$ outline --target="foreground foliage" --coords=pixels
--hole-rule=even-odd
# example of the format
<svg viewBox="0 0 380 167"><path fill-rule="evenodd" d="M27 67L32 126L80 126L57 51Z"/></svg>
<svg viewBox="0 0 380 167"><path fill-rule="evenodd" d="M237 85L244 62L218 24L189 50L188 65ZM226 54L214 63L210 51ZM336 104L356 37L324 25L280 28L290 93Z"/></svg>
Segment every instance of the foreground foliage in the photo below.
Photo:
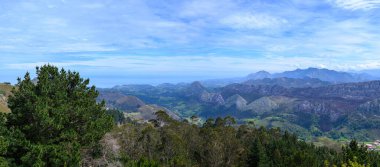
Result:
<svg viewBox="0 0 380 167"><path fill-rule="evenodd" d="M273 166L280 167L305 166L303 167L324 166L370 166L375 167L380 165L380 157L378 153L368 151L364 146L360 146L356 141L352 141L339 152L325 147L317 147L309 143L300 140L294 135L275 129L257 128L252 124L237 126L231 117L212 119L207 120L205 124L201 127L194 125L190 122L180 122L172 119L162 111L157 113L157 119L152 120L148 123L141 124L134 122L130 122L118 128L112 133L115 139L119 140L120 148L111 159L122 162L126 166L171 166L175 167L200 166L209 167L232 166L240 166L269 167Z"/></svg>
<svg viewBox="0 0 380 167"><path fill-rule="evenodd" d="M99 95L94 86L88 88L89 80L83 80L77 72L65 71L49 65L37 69L37 81L32 81L28 72L23 80L19 79L17 84L18 90L14 90L12 95L9 99L9 107L12 113L0 116L0 166L80 166L81 154L85 149L90 150L93 146L97 145L98 141L112 128L114 124L111 116L107 115L104 109L104 103L96 104L96 97Z"/></svg>

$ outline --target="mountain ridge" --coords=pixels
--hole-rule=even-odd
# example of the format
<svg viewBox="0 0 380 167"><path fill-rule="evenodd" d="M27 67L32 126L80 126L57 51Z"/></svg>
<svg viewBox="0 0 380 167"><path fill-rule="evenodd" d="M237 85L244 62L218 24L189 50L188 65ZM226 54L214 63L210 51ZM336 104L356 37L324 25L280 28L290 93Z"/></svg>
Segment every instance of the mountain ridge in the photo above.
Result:
<svg viewBox="0 0 380 167"><path fill-rule="evenodd" d="M266 71L260 71L253 73L247 75L247 76L243 77L229 78L224 79L206 80L200 82L207 86L212 87L216 87L225 86L229 84L235 83L239 83L244 82L250 80L260 80L268 78L271 79L281 78L302 79L318 79L324 82L328 82L332 84L345 83L356 82L360 82L373 80L380 79L380 76L373 76L365 72L359 73L344 72L326 69L324 68L318 68L311 67L304 69L297 69L290 71L286 71L278 73L274 73L272 74Z"/></svg>
<svg viewBox="0 0 380 167"><path fill-rule="evenodd" d="M359 138L364 140L378 138L380 134L374 134L369 131L379 128L377 122L380 122L380 115L377 111L379 107L380 91L380 81L373 81L334 84L326 82L326 85L313 87L307 86L303 86L293 87L288 85L287 87L268 83L262 84L234 83L223 87L211 88L204 85L198 81L189 84L171 85L149 86L149 89L136 89L136 86L104 90L100 90L101 95L104 91L115 91L128 96L135 96L148 104L163 107L176 114L183 119L196 115L200 116L205 119L221 116L232 116L241 121L252 119L258 120L260 125L269 126L286 126L288 130L297 129L297 132L301 130L303 136L312 136L325 135L335 139L338 136ZM359 129L358 133L352 133L354 128ZM305 81L309 79L302 79L292 79L298 81ZM370 118L368 123L362 119ZM311 79L320 82L318 79ZM272 81L274 79L264 79ZM337 133L342 135L335 135Z"/></svg>

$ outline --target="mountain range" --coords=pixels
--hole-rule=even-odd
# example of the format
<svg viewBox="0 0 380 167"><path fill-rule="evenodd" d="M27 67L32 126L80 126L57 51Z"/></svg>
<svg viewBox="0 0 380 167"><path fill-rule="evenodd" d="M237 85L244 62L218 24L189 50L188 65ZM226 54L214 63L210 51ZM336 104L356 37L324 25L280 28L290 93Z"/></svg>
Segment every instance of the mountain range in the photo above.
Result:
<svg viewBox="0 0 380 167"><path fill-rule="evenodd" d="M190 83L171 84L166 83L155 86L149 85L123 85L110 88L99 88L99 101L105 100L107 107L120 110L133 119L145 121L155 118L155 113L160 110L164 110L175 120L188 119L193 116L198 116L202 122L209 118L232 116L240 123L252 121L258 126L277 127L296 133L306 139L318 136L324 136L336 139L343 139L354 138L362 140L371 140L380 138L380 83L373 75L342 72L324 69L309 68L302 70L288 71L281 73L271 74L265 71L261 71L247 75L246 77L220 80L219 85L217 80L209 81L197 81ZM12 86L8 84L0 84L0 112L9 112L7 105L7 99L11 92Z"/></svg>
<svg viewBox="0 0 380 167"><path fill-rule="evenodd" d="M217 80L202 81L185 84L163 84L155 86L149 85L126 85L105 89L99 89L100 93L99 100L104 99L108 107L117 108L142 120L150 117L158 110L165 110L173 117L177 119L187 119L195 114L203 120L223 116L233 116L241 123L253 120L258 126L277 127L296 133L306 139L318 136L325 136L335 139L342 139L355 138L365 140L380 139L380 81L373 80L377 78L364 74L356 74L323 69L309 68L309 69L290 71L274 74L262 71L240 78L220 80L219 85Z"/></svg>
<svg viewBox="0 0 380 167"><path fill-rule="evenodd" d="M317 79L321 81L327 82L335 84L339 83L343 83L358 82L375 80L380 78L380 76L368 74L374 74L377 72L371 71L365 71L369 73L367 73L359 73L341 72L333 70L326 69L312 68L308 68L306 69L297 69L293 71L287 71L279 73L274 73L272 74L266 71L259 71L255 73L252 73L244 77L231 78L221 79L217 79L201 81L205 86L213 87L224 86L233 83L238 83L243 82L249 80L272 79L284 78L299 79L305 80L312 79L315 81Z"/></svg>

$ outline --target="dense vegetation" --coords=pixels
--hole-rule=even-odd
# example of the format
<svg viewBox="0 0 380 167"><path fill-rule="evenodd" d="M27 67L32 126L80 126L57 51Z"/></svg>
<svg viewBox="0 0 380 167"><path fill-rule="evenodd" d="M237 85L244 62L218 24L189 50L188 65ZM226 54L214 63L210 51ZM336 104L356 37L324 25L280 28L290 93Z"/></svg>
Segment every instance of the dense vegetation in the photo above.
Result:
<svg viewBox="0 0 380 167"><path fill-rule="evenodd" d="M324 147L318 147L300 140L294 135L285 132L281 132L280 129L268 129L261 127L257 128L253 123L245 125L236 126L234 119L230 117L213 119L209 119L200 127L193 124L187 121L177 121L170 118L165 112L161 111L156 113L158 119L151 120L147 123L140 124L132 121L116 129L112 132L113 138L119 141L120 149L112 154L108 154L110 164L120 162L126 166L145 166L143 164L150 166L203 166L208 167L231 166L256 166L261 167L268 166L281 166L285 167L298 166L310 167L313 166L359 166L359 164L369 166L380 166L380 155L374 152L370 152L363 146L358 145L355 140L350 143L341 150L337 151Z"/></svg>
<svg viewBox="0 0 380 167"><path fill-rule="evenodd" d="M94 86L88 88L89 80L82 79L78 73L59 69L53 66L47 65L37 69L36 83L32 81L28 73L18 83L9 98L8 104L12 112L8 114L0 114L0 166L122 166L143 167L166 166L180 167L195 166L203 167L252 166L263 167L268 166L282 166L286 167L297 166L374 166L380 166L380 154L368 151L365 147L353 141L338 151L323 147L317 147L299 139L294 135L276 128L270 129L255 126L253 122L243 125L237 125L235 119L231 117L209 119L201 126L196 116L188 120L176 120L170 115L163 111L155 112L155 118L146 122L140 123L124 118L123 114L117 110L106 110L103 102L97 103L96 99L98 94Z"/></svg>
<svg viewBox="0 0 380 167"><path fill-rule="evenodd" d="M78 73L64 70L59 70L55 67L47 65L37 69L37 83L33 83L28 72L23 80L19 79L17 84L18 90L14 90L8 102L11 113L0 117L0 145L1 166L43 166L80 166L81 156L86 150L91 152L92 148L97 145L99 140L113 127L113 122L112 117L106 114L103 103L98 104L96 101L98 94L94 86L88 88L89 80L82 79Z"/></svg>

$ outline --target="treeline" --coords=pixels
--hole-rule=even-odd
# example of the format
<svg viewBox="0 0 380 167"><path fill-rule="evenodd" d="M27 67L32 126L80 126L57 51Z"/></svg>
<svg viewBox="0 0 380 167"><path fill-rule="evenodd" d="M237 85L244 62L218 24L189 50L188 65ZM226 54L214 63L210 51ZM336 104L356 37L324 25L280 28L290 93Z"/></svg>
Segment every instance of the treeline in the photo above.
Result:
<svg viewBox="0 0 380 167"><path fill-rule="evenodd" d="M165 112L161 111L156 113L158 119L151 120L147 123L138 123L130 121L122 126L115 129L112 133L113 137L119 141L120 147L119 152L108 158L120 162L125 166L161 166L186 167L190 166L211 167L227 167L231 166L252 167L293 167L343 166L369 166L373 167L380 166L380 155L374 152L368 151L365 146L359 145L355 140L345 146L339 152L325 147L317 147L312 144L299 140L295 135L283 132L279 129L268 129L261 127L257 128L252 124L237 126L233 118L230 117L213 119L208 120L200 127L186 121L180 122L170 118Z"/></svg>

